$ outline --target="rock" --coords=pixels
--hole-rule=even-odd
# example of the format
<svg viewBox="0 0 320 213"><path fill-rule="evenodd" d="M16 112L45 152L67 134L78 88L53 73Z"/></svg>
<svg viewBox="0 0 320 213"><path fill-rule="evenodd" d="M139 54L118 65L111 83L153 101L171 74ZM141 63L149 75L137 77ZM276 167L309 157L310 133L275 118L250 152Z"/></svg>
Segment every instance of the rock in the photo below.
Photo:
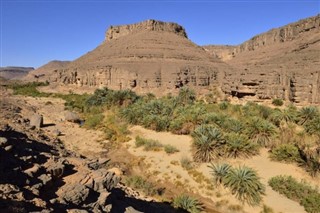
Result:
<svg viewBox="0 0 320 213"><path fill-rule="evenodd" d="M106 201L108 197L110 194L110 192L108 192L104 191L106 192L101 192L97 202L99 205L104 206L106 205Z"/></svg>
<svg viewBox="0 0 320 213"><path fill-rule="evenodd" d="M0 137L0 147L6 147L4 146L8 145L8 140L6 138L2 137Z"/></svg>
<svg viewBox="0 0 320 213"><path fill-rule="evenodd" d="M70 204L79 205L85 201L88 198L89 194L89 189L85 186L79 183L74 183L76 184L71 184L64 187L63 189L63 193L61 196L64 201Z"/></svg>
<svg viewBox="0 0 320 213"><path fill-rule="evenodd" d="M63 176L64 172L64 168L65 168L64 164L60 163L62 162L57 162L51 161L46 164L46 168L47 172L49 172L53 178L57 179L58 178Z"/></svg>
<svg viewBox="0 0 320 213"><path fill-rule="evenodd" d="M56 129L52 131L52 134L57 137L58 136L62 135L61 134L61 130L60 132L58 129Z"/></svg>
<svg viewBox="0 0 320 213"><path fill-rule="evenodd" d="M65 120L71 122L75 123L79 123L81 119L80 118L76 113L70 111L66 111L68 112L65 112Z"/></svg>
<svg viewBox="0 0 320 213"><path fill-rule="evenodd" d="M42 184L45 186L50 184L52 180L51 174L43 174L39 176L38 179L41 180Z"/></svg>
<svg viewBox="0 0 320 213"><path fill-rule="evenodd" d="M28 169L24 170L24 173L28 175L30 177L34 177L34 173L35 174L39 171L40 167L40 165L38 164L34 164L33 167L32 167Z"/></svg>
<svg viewBox="0 0 320 213"><path fill-rule="evenodd" d="M130 206L125 209L125 213L144 213L139 211L138 211L132 207Z"/></svg>
<svg viewBox="0 0 320 213"><path fill-rule="evenodd" d="M8 152L12 151L13 147L13 145L9 145L3 148Z"/></svg>
<svg viewBox="0 0 320 213"><path fill-rule="evenodd" d="M38 129L42 127L43 125L43 116L38 114L35 114L31 116L30 121L30 126L33 127L38 128Z"/></svg>
<svg viewBox="0 0 320 213"><path fill-rule="evenodd" d="M119 178L114 172L110 172L105 169L98 169L100 170L96 170L86 175L81 181L81 183L92 189L97 192L104 192L105 190L109 191L114 187L117 185L120 180L120 176Z"/></svg>
<svg viewBox="0 0 320 213"><path fill-rule="evenodd" d="M88 213L88 211L81 209L68 209L67 212L70 213Z"/></svg>

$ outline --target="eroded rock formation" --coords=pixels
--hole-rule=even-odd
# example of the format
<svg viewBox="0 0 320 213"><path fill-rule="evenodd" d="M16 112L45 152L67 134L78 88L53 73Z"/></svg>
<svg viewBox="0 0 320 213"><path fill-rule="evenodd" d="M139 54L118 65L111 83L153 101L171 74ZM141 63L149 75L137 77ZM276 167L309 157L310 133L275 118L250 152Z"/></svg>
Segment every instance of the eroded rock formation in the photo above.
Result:
<svg viewBox="0 0 320 213"><path fill-rule="evenodd" d="M131 89L140 93L152 92L159 95L170 92L174 92L183 86L189 86L196 89L207 88L217 85L221 82L221 71L229 69L228 65L217 59L210 57L205 50L188 40L185 32L183 28L177 24L150 20L136 24L112 27L106 32L106 40L94 50L90 52L69 64L67 68L55 71L56 81L65 84L71 84L81 86L104 87L108 87L112 89Z"/></svg>

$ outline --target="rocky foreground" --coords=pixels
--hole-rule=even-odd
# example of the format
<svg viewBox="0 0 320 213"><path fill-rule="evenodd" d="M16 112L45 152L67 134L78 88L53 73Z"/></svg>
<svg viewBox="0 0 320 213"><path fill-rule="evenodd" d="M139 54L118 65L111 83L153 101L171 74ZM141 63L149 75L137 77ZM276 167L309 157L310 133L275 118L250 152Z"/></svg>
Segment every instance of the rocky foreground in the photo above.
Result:
<svg viewBox="0 0 320 213"><path fill-rule="evenodd" d="M122 172L116 168L109 168L108 163L110 159L104 158L87 158L76 153L66 150L63 144L57 137L47 134L45 130L35 127L41 124L41 119L33 119L35 118L33 109L24 108L23 101L14 102L10 99L2 97L0 105L0 212L142 212L173 212L177 211L167 204L154 202L150 199L141 199L140 194L121 184L121 178ZM31 117L23 116L27 110Z"/></svg>

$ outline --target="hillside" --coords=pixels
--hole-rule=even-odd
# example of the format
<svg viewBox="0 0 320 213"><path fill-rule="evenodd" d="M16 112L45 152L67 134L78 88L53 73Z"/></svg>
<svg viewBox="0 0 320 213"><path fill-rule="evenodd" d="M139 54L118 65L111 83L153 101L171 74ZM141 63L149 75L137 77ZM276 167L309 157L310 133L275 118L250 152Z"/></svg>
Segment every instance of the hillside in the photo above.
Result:
<svg viewBox="0 0 320 213"><path fill-rule="evenodd" d="M15 67L11 66L13 67L0 67L0 77L7 79L19 79L27 75L30 71L34 70L34 68L32 67Z"/></svg>

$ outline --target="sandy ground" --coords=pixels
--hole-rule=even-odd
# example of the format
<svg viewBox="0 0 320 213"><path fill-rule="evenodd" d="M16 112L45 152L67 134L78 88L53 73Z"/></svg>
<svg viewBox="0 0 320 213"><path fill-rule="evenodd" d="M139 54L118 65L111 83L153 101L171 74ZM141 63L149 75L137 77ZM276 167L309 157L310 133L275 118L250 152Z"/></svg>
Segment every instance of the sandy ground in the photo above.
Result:
<svg viewBox="0 0 320 213"><path fill-rule="evenodd" d="M134 126L130 128L132 140L124 144L130 153L138 157L143 158L147 166L147 170L145 175L149 175L159 181L163 182L168 181L172 183L183 187L191 192L200 194L204 197L211 199L220 208L216 208L223 212L236 212L227 208L231 206L241 206L244 211L250 213L255 213L260 212L261 207L250 207L247 205L243 205L235 199L233 195L222 187L214 187L210 182L211 175L207 164L195 165L195 168L188 172L188 171L181 167L180 162L181 158L186 157L192 159L191 152L192 139L190 136L176 135L166 132L157 132L138 126ZM104 134L100 131L83 129L78 125L64 121L64 101L60 99L46 98L18 97L19 101L23 101L31 108L44 116L44 128L49 134L57 129L62 132L62 136L58 136L64 143L66 148L77 152L85 156L92 156L102 152L107 151L102 147L107 141L102 140ZM258 173L262 181L266 186L266 194L264 197L264 204L272 208L275 212L292 213L305 213L304 208L297 203L281 195L274 191L268 186L267 181L272 177L278 175L291 175L298 179L304 179L316 186L320 186L320 180L313 179L302 169L292 164L287 164L269 161L267 150L263 149L260 154L249 159L235 160L228 160L228 162L234 165L246 165L255 169ZM158 151L144 151L142 147L136 148L134 142L135 136L139 136L160 141L164 145L169 144L175 146L180 152L169 154L162 150ZM53 104L47 104L48 100Z"/></svg>
<svg viewBox="0 0 320 213"><path fill-rule="evenodd" d="M171 163L175 161L180 162L181 156L186 156L191 158L191 148L192 138L189 136L182 136L164 132L157 132L145 129L139 126L135 126L130 129L132 133L131 137L134 138L138 135L146 138L159 140L163 144L170 144L179 149L179 152L174 154L169 155L163 151L144 151L142 147L135 148L134 140L129 141L129 151L133 154L137 156L145 157L146 163L150 165L149 168L150 172L156 174L158 178L172 181L177 183L178 180L187 186L192 191L200 194L206 197L211 198L213 202L228 200L229 205L242 205L245 212L255 213L260 211L261 207L256 207L254 208L247 205L243 205L236 200L229 192L221 188L215 188L214 190L206 189L206 185L200 183L194 178L188 174L188 172L179 165L174 165ZM302 179L306 180L315 186L320 186L320 180L311 178L303 169L291 164L287 164L270 161L266 149L262 149L260 154L249 159L233 160L226 161L234 165L246 165L255 169L261 178L262 183L266 186L266 194L264 197L264 204L272 208L275 212L292 213L304 213L305 211L303 207L298 203L287 198L272 190L267 183L270 178L279 175L290 175L298 179ZM203 174L206 178L211 179L209 164L197 165L195 170Z"/></svg>
<svg viewBox="0 0 320 213"><path fill-rule="evenodd" d="M54 130L58 130L62 133L59 137L64 143L67 149L75 151L80 154L86 156L94 155L101 152L105 151L102 145L107 142L102 140L104 134L100 131L94 130L89 130L81 127L77 124L72 123L64 121L64 115L66 111L64 109L64 101L60 99L54 98L41 98L23 97L19 97L20 99L25 101L27 105L35 109L37 113L43 115L44 123L45 127L42 129L47 130L49 134L53 134ZM52 104L48 104L49 100ZM30 117L30 115L26 115L26 117Z"/></svg>

